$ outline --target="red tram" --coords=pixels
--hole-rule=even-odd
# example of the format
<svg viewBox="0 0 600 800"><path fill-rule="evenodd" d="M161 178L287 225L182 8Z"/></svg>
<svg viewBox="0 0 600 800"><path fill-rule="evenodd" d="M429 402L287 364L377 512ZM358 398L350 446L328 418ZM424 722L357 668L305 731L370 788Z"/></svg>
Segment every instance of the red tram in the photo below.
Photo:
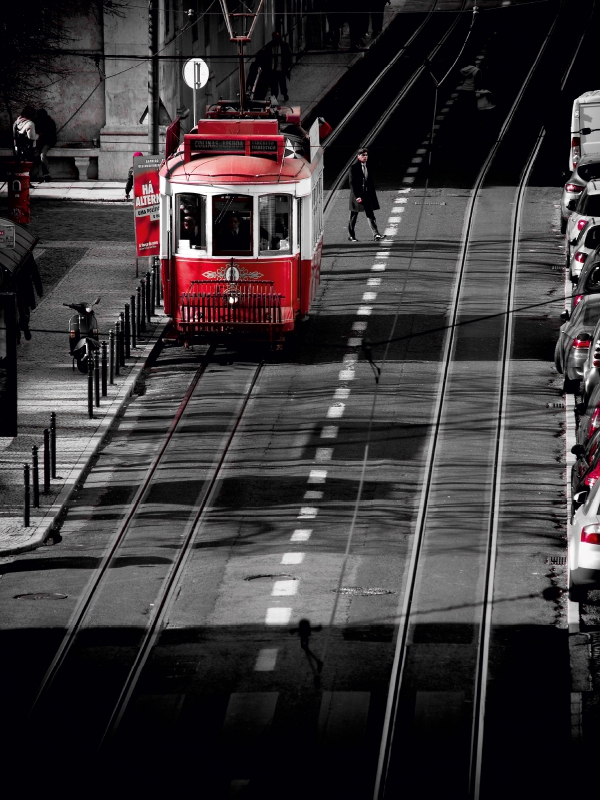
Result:
<svg viewBox="0 0 600 800"><path fill-rule="evenodd" d="M280 109L265 101L240 110L238 105L220 100L184 139L183 143L163 164L160 171L161 265L165 312L172 317L175 334L182 344L211 340L223 341L232 338L269 341L272 347L280 347L286 335L294 331L297 321L308 312L319 284L323 234L323 151L319 139L319 121L315 122L308 134L300 127L300 108Z"/></svg>

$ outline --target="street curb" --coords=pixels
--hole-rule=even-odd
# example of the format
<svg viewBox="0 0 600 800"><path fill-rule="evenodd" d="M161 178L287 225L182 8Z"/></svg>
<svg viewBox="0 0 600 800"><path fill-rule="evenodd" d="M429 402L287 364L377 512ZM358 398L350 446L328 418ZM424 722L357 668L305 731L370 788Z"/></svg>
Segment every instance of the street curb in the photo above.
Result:
<svg viewBox="0 0 600 800"><path fill-rule="evenodd" d="M161 347L164 331L170 320L167 316L161 314L156 324L152 335L139 355L136 362L131 365L131 371L106 411L95 432L84 448L65 480L59 493L52 504L47 510L41 523L35 527L28 542L20 545L4 547L0 546L0 557L15 555L36 549L46 542L75 490L79 488L80 481L103 442L114 421L133 393L133 389L138 378L142 371L151 360L156 357Z"/></svg>

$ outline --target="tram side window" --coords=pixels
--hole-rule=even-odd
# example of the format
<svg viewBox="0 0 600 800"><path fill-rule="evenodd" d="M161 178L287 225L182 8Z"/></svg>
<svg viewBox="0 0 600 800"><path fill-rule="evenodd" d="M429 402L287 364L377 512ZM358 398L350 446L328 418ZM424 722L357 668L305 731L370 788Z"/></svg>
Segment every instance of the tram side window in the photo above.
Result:
<svg viewBox="0 0 600 800"><path fill-rule="evenodd" d="M228 195L222 195L213 197L213 253L217 255L252 255L252 212L253 198L248 196Z"/></svg>
<svg viewBox="0 0 600 800"><path fill-rule="evenodd" d="M269 195L259 197L260 252L290 253L292 237L292 199L290 195Z"/></svg>
<svg viewBox="0 0 600 800"><path fill-rule="evenodd" d="M201 194L177 194L175 207L177 216L176 222L177 240L177 252L190 250L206 250L206 197Z"/></svg>

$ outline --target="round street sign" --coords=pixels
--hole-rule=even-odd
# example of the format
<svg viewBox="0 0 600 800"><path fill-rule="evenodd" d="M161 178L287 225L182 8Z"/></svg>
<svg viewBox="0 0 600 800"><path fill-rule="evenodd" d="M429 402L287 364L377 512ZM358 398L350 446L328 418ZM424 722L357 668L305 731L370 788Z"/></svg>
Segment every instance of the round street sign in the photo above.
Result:
<svg viewBox="0 0 600 800"><path fill-rule="evenodd" d="M184 64L183 71L183 77L186 84L191 88L201 88L205 86L209 78L209 70L205 61L199 58L191 58ZM195 76L195 64L198 65L198 81L195 86L194 80Z"/></svg>

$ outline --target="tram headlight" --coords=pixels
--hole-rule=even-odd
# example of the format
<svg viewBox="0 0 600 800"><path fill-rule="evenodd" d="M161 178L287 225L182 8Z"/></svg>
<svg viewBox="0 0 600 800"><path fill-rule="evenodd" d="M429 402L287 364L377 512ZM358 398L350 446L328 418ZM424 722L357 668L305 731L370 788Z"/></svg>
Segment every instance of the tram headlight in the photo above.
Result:
<svg viewBox="0 0 600 800"><path fill-rule="evenodd" d="M228 297L228 303L232 305L238 303L239 299L239 296L237 295L230 294Z"/></svg>

